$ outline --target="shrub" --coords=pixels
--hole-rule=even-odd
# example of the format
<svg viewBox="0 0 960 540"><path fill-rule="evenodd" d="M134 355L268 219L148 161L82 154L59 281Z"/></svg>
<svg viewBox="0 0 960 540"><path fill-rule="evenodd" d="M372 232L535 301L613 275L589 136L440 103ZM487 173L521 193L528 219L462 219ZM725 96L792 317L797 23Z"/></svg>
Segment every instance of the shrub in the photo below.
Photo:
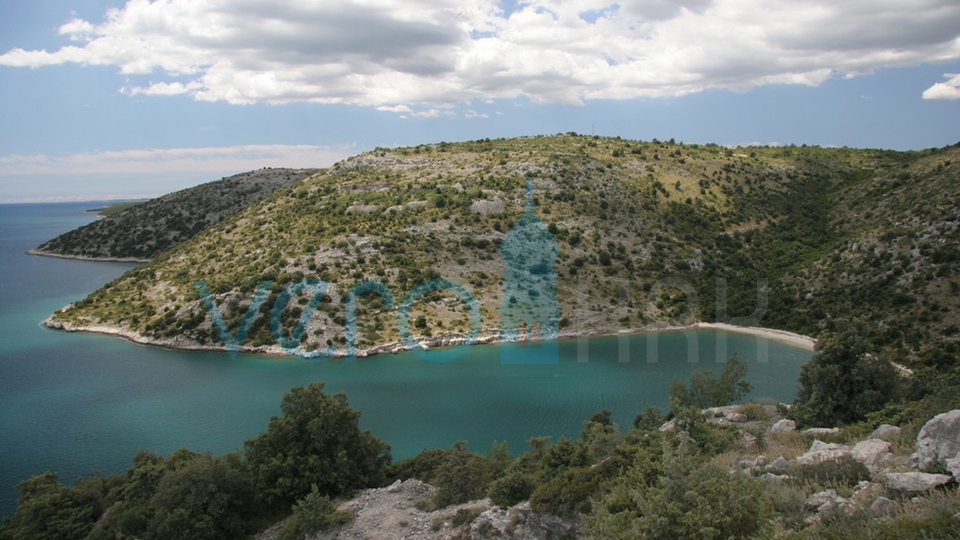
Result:
<svg viewBox="0 0 960 540"><path fill-rule="evenodd" d="M283 416L271 418L267 432L245 442L247 461L256 479L258 494L266 505L280 508L288 507L312 491L315 484L323 495L337 496L347 493L353 489L377 485L384 480L385 470L390 461L389 445L359 427L359 413L350 407L345 394L328 395L323 392L324 383L317 382L305 387L295 388L285 395L281 404Z"/></svg>
<svg viewBox="0 0 960 540"><path fill-rule="evenodd" d="M496 480L491 484L487 494L493 504L505 508L515 505L525 500L529 499L535 488L535 484L532 477L528 474L517 472L513 472Z"/></svg>
<svg viewBox="0 0 960 540"><path fill-rule="evenodd" d="M823 335L818 342L814 356L801 368L797 398L789 415L800 424L807 426L832 426L853 423L864 420L869 413L880 410L897 395L900 383L897 371L889 361L868 354L866 348L865 327L861 324L845 324L838 331Z"/></svg>
<svg viewBox="0 0 960 540"><path fill-rule="evenodd" d="M787 473L799 483L812 483L824 487L839 487L844 486L849 487L856 486L860 481L870 480L870 472L863 464L855 460L850 455L839 458L806 465L797 465Z"/></svg>
<svg viewBox="0 0 960 540"><path fill-rule="evenodd" d="M321 495L316 485L313 485L309 494L294 505L292 514L284 526L279 536L279 540L301 540L305 537L348 523L353 519L352 514L337 510L336 505L332 503L329 497L325 495Z"/></svg>
<svg viewBox="0 0 960 540"><path fill-rule="evenodd" d="M735 356L726 361L719 375L707 370L693 373L690 377L689 388L681 381L674 382L671 388L670 397L670 404L673 411L688 407L700 409L727 405L742 398L752 389L752 385L745 379L747 371L747 363Z"/></svg>

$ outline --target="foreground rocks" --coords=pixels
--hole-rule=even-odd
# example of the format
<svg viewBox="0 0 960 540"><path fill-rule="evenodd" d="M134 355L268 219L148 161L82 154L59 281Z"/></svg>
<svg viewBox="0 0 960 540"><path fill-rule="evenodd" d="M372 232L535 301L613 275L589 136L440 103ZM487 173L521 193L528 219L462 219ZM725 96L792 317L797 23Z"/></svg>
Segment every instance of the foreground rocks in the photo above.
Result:
<svg viewBox="0 0 960 540"><path fill-rule="evenodd" d="M921 470L928 469L938 465L943 467L951 473L956 480L960 481L960 410L953 410L936 416L925 424L919 433L917 439L917 448L912 460L916 467Z"/></svg>
<svg viewBox="0 0 960 540"><path fill-rule="evenodd" d="M527 502L505 509L494 506L487 498L432 511L424 510L429 500L436 494L437 488L417 480L411 479L382 488L363 490L354 498L340 505L339 510L350 512L354 517L352 522L337 529L312 536L311 540L462 540L496 539L503 540L549 540L578 537L580 523L553 516L533 512ZM256 540L276 540L283 524L278 524L259 536Z"/></svg>

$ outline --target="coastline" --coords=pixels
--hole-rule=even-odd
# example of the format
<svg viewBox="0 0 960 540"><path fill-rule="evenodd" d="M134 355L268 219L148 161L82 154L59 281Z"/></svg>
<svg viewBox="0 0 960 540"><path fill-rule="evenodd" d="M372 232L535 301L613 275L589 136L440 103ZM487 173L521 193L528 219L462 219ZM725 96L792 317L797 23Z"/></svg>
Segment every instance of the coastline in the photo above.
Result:
<svg viewBox="0 0 960 540"><path fill-rule="evenodd" d="M47 252L34 249L26 250L26 254L30 255L56 258L72 260L76 260L96 262L110 262L133 263L148 263L150 259L130 258L93 257L91 257L76 255L69 255Z"/></svg>
<svg viewBox="0 0 960 540"><path fill-rule="evenodd" d="M779 341L810 350L814 349L817 340L812 337L781 330L758 327L739 326L723 323L696 322L688 325L674 326L654 326L613 331L599 329L560 333L559 340L587 337L603 337L707 329L719 330L752 335L763 338ZM180 338L164 339L149 338L137 332L108 325L77 326L70 323L55 321L52 315L40 323L43 327L70 332L87 332L119 337L138 344L182 351L213 352L227 352L226 346L201 345ZM357 350L356 357L361 358L383 354L396 354L408 350L402 341L392 341ZM423 339L419 343L425 348L456 346L464 336L460 334L452 334ZM277 344L257 347L242 346L238 352L246 354L256 354L297 358L288 354ZM498 328L481 330L475 345L495 344L500 342ZM346 351L338 349L338 354L330 358L347 358Z"/></svg>

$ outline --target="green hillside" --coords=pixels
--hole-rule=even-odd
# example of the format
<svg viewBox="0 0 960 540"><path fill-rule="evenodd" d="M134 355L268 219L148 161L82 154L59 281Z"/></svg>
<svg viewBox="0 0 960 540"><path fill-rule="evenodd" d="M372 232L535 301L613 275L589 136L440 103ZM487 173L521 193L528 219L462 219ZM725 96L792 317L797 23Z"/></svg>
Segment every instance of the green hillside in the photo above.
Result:
<svg viewBox="0 0 960 540"><path fill-rule="evenodd" d="M960 207L960 146L917 152L808 147L730 148L567 134L374 150L345 160L230 217L54 315L52 324L81 329L113 330L172 347L223 346L192 282L205 280L231 331L238 328L261 279L274 283L244 345L264 348L276 343L269 327L269 310L286 285L311 277L333 283L304 337L303 349L314 350L344 344L345 293L364 279L385 282L399 302L417 283L440 276L464 284L480 302L484 329L496 330L503 291L500 243L523 213L526 178L533 179L536 212L559 243L556 291L562 309L561 332L606 332L704 320L766 326L815 335L831 320L859 318L867 321L875 346L919 352L957 338L960 295L958 211ZM462 334L468 327L467 307L451 293L433 292L413 308L414 333L423 338ZM364 294L360 300L358 346L367 348L398 340L396 310L385 307L375 294ZM303 295L283 312L288 335L308 299ZM92 253L120 254L119 247L91 246Z"/></svg>
<svg viewBox="0 0 960 540"><path fill-rule="evenodd" d="M33 252L37 254L98 259L148 259L191 238L202 230L261 200L278 189L285 187L312 174L314 169L277 169L269 168L240 174L183 190L144 202L109 206L101 214L103 218L57 237L37 247Z"/></svg>

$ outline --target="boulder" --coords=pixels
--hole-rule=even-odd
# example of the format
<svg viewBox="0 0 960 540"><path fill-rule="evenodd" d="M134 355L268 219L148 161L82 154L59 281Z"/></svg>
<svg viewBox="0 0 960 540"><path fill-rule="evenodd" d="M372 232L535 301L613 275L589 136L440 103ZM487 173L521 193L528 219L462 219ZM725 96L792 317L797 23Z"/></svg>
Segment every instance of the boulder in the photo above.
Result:
<svg viewBox="0 0 960 540"><path fill-rule="evenodd" d="M876 519L891 515L897 511L897 503L888 498L882 496L876 498L869 508L870 516Z"/></svg>
<svg viewBox="0 0 960 540"><path fill-rule="evenodd" d="M751 470L754 469L758 469L764 466L767 462L767 458L761 455L754 458L741 458L738 462L739 467L745 469Z"/></svg>
<svg viewBox="0 0 960 540"><path fill-rule="evenodd" d="M899 427L888 424L882 424L872 432L869 438L890 441L900 435L901 431Z"/></svg>
<svg viewBox="0 0 960 540"><path fill-rule="evenodd" d="M932 474L916 472L910 472L906 473L887 473L885 476L885 483L888 488L894 491L914 493L928 491L947 484L954 480L951 476L939 474Z"/></svg>
<svg viewBox="0 0 960 540"><path fill-rule="evenodd" d="M795 431L796 429L796 424L793 420L785 419L781 419L772 425L769 430L769 433L774 434Z"/></svg>
<svg viewBox="0 0 960 540"><path fill-rule="evenodd" d="M789 466L789 462L785 457L780 456L766 466L766 470L772 473L776 474L780 474L785 473Z"/></svg>
<svg viewBox="0 0 960 540"><path fill-rule="evenodd" d="M797 462L804 465L807 465L829 460L835 460L851 454L851 449L849 446L833 443L826 443L819 440L815 440L808 451L804 454L797 458Z"/></svg>
<svg viewBox="0 0 960 540"><path fill-rule="evenodd" d="M890 450L890 443L879 439L868 439L857 443L853 448L850 455L857 461L869 466L874 465L880 461Z"/></svg>
<svg viewBox="0 0 960 540"><path fill-rule="evenodd" d="M803 431L804 434L815 436L831 435L840 434L840 429L835 427L833 428L809 428Z"/></svg>
<svg viewBox="0 0 960 540"><path fill-rule="evenodd" d="M913 457L913 461L918 469L925 469L941 463L953 474L954 478L960 479L960 410L953 410L936 416L925 424L917 436L917 450Z"/></svg>
<svg viewBox="0 0 960 540"><path fill-rule="evenodd" d="M814 494L807 498L805 505L812 508L818 508L829 503L837 503L844 500L834 489L829 489Z"/></svg>

